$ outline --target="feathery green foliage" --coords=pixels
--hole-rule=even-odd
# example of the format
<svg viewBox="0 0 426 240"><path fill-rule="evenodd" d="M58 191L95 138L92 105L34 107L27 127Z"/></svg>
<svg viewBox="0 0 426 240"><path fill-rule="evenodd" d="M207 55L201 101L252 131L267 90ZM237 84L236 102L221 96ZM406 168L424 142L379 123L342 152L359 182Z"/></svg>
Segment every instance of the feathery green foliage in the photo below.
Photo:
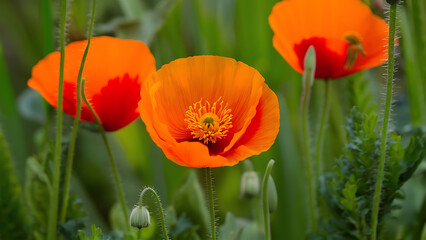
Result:
<svg viewBox="0 0 426 240"><path fill-rule="evenodd" d="M46 171L46 166L34 157L30 157L27 161L26 171L25 192L25 197L31 217L32 223L32 234L33 238L37 240L41 240L45 239L47 228L47 222L49 210L50 209L49 200L50 194L52 190L51 181L47 172ZM51 158L51 154L47 157Z"/></svg>
<svg viewBox="0 0 426 240"><path fill-rule="evenodd" d="M328 239L367 239L371 230L369 225L371 212L371 207L374 191L371 186L374 185L380 146L380 132L377 126L377 114L362 114L355 106L351 112L346 129L348 140L343 151L343 155L335 161L337 165L334 172L321 177L321 192L328 207L331 217L323 223L323 234L327 234ZM385 178L383 185L379 216L379 227L387 220L387 216L392 209L394 199L403 197L400 191L402 186L412 175L426 154L425 144L426 140L423 136L412 137L408 146L404 148L401 141L401 137L394 133L389 133L388 141L387 161L385 167Z"/></svg>
<svg viewBox="0 0 426 240"><path fill-rule="evenodd" d="M104 239L102 234L102 230L94 225L93 224L91 228L92 232L92 236L88 237L87 238L84 232L84 231L79 230L79 239L82 240L99 240Z"/></svg>
<svg viewBox="0 0 426 240"><path fill-rule="evenodd" d="M21 189L16 176L14 170L11 158L5 142L2 130L0 129L0 200L0 207L1 211L0 224L0 239L25 239L28 233L27 222L28 222L26 213L23 206L21 195Z"/></svg>

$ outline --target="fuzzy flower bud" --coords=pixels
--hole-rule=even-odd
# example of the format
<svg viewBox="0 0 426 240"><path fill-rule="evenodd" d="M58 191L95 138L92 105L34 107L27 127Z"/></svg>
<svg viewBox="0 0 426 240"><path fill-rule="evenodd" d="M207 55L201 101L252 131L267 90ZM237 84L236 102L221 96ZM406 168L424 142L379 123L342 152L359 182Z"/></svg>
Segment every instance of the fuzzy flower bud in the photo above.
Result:
<svg viewBox="0 0 426 240"><path fill-rule="evenodd" d="M274 212L277 208L278 204L278 199L276 186L274 181L272 177L270 175L268 181L268 195L269 207L269 211L270 213Z"/></svg>
<svg viewBox="0 0 426 240"><path fill-rule="evenodd" d="M150 223L150 214L146 207L144 206L136 206L132 211L130 217L130 225L139 229L149 227Z"/></svg>
<svg viewBox="0 0 426 240"><path fill-rule="evenodd" d="M243 173L241 180L240 192L241 196L249 198L251 198L255 197L259 195L260 186L259 182L259 178L256 172L254 171L247 171Z"/></svg>

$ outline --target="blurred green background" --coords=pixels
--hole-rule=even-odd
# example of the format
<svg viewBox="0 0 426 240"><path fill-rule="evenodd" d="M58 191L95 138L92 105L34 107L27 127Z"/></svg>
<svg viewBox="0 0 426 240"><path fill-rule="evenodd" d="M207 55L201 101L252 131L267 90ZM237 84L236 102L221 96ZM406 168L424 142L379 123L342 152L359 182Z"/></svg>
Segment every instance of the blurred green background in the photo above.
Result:
<svg viewBox="0 0 426 240"><path fill-rule="evenodd" d="M177 58L204 54L232 57L257 69L277 95L280 102L281 120L280 132L273 147L267 152L250 158L261 177L270 158L277 162L272 173L278 189L278 210L271 215L272 235L275 240L284 235L289 239L304 239L307 225L306 184L300 141L300 121L299 104L301 92L301 76L288 65L272 46L272 32L268 23L268 17L276 0L104 0L98 2L94 35L109 35L140 40L149 46L156 60L157 68ZM28 89L26 83L31 75L31 68L48 53L58 49L60 5L59 1L0 0L0 125L4 132L14 163L19 182L23 184L27 157L44 151L44 133L53 141L55 113L36 92ZM394 129L401 131L409 126L426 126L426 3L422 0L410 0L399 9L399 29L398 66L392 123ZM179 166L166 159L161 151L151 140L142 123L139 119L128 127L109 135L122 179L129 208L137 203L139 191L145 186L155 186L165 206L172 202L174 195L191 169ZM79 129L71 190L81 199L88 216L87 223L94 223L107 232L115 227L110 220L110 213L116 199L112 176L105 149L100 137L88 127ZM345 140L345 120L353 105L358 105L363 110L374 110L380 114L382 109L385 67L380 67L331 82L331 105L328 125L324 143L324 159L327 171L332 168L335 157L339 156ZM243 165L214 169L219 224L223 223L227 212L248 219L251 215L251 202L238 196ZM88 17L91 1L83 0L70 1L67 25L67 42L85 39L89 21ZM401 221L410 221L421 206L425 193L423 177L414 177L404 201L408 209ZM316 137L322 103L323 82L317 80L314 85L310 113L312 138ZM69 140L72 121L68 116L65 120L64 137L64 148ZM372 11L383 17L382 5L376 1L371 3ZM424 164L417 175L425 174ZM201 171L196 171L202 183Z"/></svg>

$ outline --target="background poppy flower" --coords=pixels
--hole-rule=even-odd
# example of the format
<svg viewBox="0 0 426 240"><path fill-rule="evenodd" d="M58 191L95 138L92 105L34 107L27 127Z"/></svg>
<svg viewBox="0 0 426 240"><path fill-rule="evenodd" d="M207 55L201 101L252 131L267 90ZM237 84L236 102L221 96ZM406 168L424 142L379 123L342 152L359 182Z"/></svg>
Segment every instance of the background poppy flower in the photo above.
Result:
<svg viewBox="0 0 426 240"><path fill-rule="evenodd" d="M274 32L273 45L286 61L299 73L303 73L303 60L309 46L313 45L316 52L317 63L315 77L325 79L342 77L355 72L380 65L387 60L387 36L388 28L385 21L372 13L368 6L364 4L359 0L284 0L275 5L269 18L270 25Z"/></svg>
<svg viewBox="0 0 426 240"><path fill-rule="evenodd" d="M164 152L169 159L180 165L198 168L209 167L231 166L248 157L258 154L269 149L274 142L279 129L279 111L277 98L273 91L264 83L264 78L253 68L229 58L214 56L198 56L176 60L164 66L149 78L141 91L141 99L139 106L141 116L153 140Z"/></svg>
<svg viewBox="0 0 426 240"><path fill-rule="evenodd" d="M137 105L140 99L140 86L150 74L155 71L155 60L147 46L143 42L132 40L126 40L105 36L92 38L82 77L86 81L85 93L106 131L114 131L126 126L138 117ZM40 61L33 67L32 76L28 83L30 87L36 90L53 106L57 106L60 52L56 51L50 54ZM64 87L63 92L63 111L72 117L76 117L76 88L78 73L83 54L87 44L87 40L70 43L65 49ZM91 122L95 120L86 104L82 102L82 110L80 120Z"/></svg>

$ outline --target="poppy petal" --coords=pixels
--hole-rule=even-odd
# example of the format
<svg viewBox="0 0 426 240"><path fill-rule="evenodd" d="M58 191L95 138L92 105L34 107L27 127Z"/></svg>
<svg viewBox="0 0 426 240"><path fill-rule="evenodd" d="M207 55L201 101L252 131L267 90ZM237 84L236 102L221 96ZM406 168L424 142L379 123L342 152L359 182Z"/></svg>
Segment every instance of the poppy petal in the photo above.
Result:
<svg viewBox="0 0 426 240"><path fill-rule="evenodd" d="M287 0L279 2L275 5L269 18L269 23L274 32L273 45L288 63L299 73L303 73L303 58L309 45L314 45L317 53L317 67L315 75L316 78L337 78L362 70L380 65L385 62L387 57L386 50L386 40L388 28L386 22L372 13L368 6L357 0ZM356 35L361 42L365 56L358 54L354 65L349 68L345 66L349 44L345 37L349 35ZM322 43L320 39L325 39ZM346 11L343 9L351 9Z"/></svg>
<svg viewBox="0 0 426 240"><path fill-rule="evenodd" d="M180 119L185 119L185 113L191 105L202 99L211 103L215 102L217 99L222 98L232 112L233 117L232 122L233 127L230 129L229 136L235 136L236 140L245 131L251 119L255 114L255 107L262 93L262 84L264 80L262 76L254 69L244 64L229 58L210 56L200 56L196 58L178 59L169 64L165 65L158 71L156 76L153 76L153 81L160 81L159 85L151 90L150 94L153 99L154 108L158 110L154 113L159 117L159 121L167 125L171 135L179 142L193 139L192 134L187 130L188 124ZM227 146L236 142L233 138L227 138L227 141L219 141L215 146L215 151L222 151ZM235 94L235 90L238 90L239 94Z"/></svg>
<svg viewBox="0 0 426 240"><path fill-rule="evenodd" d="M154 142L160 147L169 159L180 165L199 168L206 167L232 166L243 160L250 154L257 154L268 149L273 144L279 128L279 114L277 98L264 82L263 77L254 69L244 64L228 58L211 56L199 56L176 60L164 66L150 77L141 89L141 100L139 104L139 110L143 121ZM223 96L232 112L232 124L238 127L230 134L216 143L211 142L207 144L192 137L187 124L184 120L189 106L202 98L213 102Z"/></svg>
<svg viewBox="0 0 426 240"><path fill-rule="evenodd" d="M99 116L103 126L108 131L113 131L122 128L137 118L137 105L140 98L139 89L141 85L150 74L155 71L155 61L147 46L140 41L119 39L105 36L92 38L82 77L86 81L85 92L86 96ZM27 82L31 88L38 90L41 94L52 106L57 107L60 52L56 51L50 54L39 62L33 69L31 79ZM76 83L82 57L87 44L87 40L70 43L65 49L65 57L63 103L64 112L73 117L76 117ZM94 118L85 103L82 103L82 112L80 120L85 121L94 121Z"/></svg>

